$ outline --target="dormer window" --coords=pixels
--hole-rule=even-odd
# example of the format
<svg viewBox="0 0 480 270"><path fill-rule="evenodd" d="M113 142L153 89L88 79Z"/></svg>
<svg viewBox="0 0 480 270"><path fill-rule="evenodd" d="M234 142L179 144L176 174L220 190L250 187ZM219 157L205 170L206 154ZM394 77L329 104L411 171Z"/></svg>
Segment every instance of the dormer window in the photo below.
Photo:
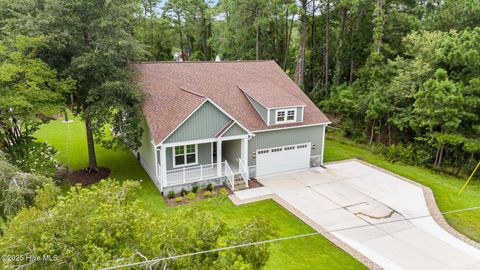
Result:
<svg viewBox="0 0 480 270"><path fill-rule="evenodd" d="M296 118L296 109L288 109L284 110L277 110L276 113L276 119L275 117L276 122L274 123L279 124L290 123L295 122Z"/></svg>

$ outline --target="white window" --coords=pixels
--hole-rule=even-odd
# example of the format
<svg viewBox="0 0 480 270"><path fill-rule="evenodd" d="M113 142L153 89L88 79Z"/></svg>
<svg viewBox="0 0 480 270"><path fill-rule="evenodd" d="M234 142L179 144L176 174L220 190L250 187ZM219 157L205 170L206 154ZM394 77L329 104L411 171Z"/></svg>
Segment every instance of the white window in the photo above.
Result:
<svg viewBox="0 0 480 270"><path fill-rule="evenodd" d="M296 118L296 109L289 109L285 110L277 110L276 113L276 124L287 123L295 122Z"/></svg>
<svg viewBox="0 0 480 270"><path fill-rule="evenodd" d="M174 148L173 155L174 167L178 167L197 164L197 145L195 144L191 144L189 145L175 146Z"/></svg>

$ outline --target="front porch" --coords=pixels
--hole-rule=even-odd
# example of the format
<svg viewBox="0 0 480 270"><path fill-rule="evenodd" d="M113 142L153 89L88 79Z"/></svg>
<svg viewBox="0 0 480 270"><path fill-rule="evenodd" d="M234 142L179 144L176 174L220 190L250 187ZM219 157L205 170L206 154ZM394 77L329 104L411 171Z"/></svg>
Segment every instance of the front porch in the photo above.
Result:
<svg viewBox="0 0 480 270"><path fill-rule="evenodd" d="M194 185L202 186L213 182L218 184L225 183L231 190L235 190L240 180L243 186L248 187L248 181L249 177L248 172L247 156L248 148L248 137L244 136L239 136L235 138L214 138L210 140L194 141L171 144L160 145L157 149L156 162L157 179L156 180L162 191L169 190L179 190L183 188L187 189Z"/></svg>

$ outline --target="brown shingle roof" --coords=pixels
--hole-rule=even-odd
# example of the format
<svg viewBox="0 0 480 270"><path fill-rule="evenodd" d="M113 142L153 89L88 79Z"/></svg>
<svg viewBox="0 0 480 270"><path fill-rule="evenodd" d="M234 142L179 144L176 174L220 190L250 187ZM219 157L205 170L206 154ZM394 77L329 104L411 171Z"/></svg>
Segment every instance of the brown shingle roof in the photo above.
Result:
<svg viewBox="0 0 480 270"><path fill-rule="evenodd" d="M304 106L306 104L293 95L285 91L280 87L276 86L274 83L266 81L266 82L239 84L238 87L248 95L267 108L283 107L294 106Z"/></svg>
<svg viewBox="0 0 480 270"><path fill-rule="evenodd" d="M155 143L160 143L200 105L208 98L213 101L250 131L254 131L284 127L318 124L330 121L289 77L284 72L274 61L233 61L231 62L150 62L134 64L135 78L142 92L148 94L142 105L143 112ZM252 84L256 90L243 90L245 91L262 91L268 92L261 97L266 106L278 107L284 104L305 105L304 116L304 122L284 125L267 126L243 93L239 86L252 89ZM278 96L277 91L283 91L281 101L276 100ZM291 97L291 102L286 98Z"/></svg>

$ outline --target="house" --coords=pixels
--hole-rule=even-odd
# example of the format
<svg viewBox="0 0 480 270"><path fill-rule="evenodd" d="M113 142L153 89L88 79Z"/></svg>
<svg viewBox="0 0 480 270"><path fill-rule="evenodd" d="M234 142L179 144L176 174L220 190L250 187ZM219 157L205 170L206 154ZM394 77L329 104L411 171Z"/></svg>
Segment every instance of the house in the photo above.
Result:
<svg viewBox="0 0 480 270"><path fill-rule="evenodd" d="M330 121L274 61L233 61L231 62L153 62L134 64L135 79L146 98L142 106L145 119L142 145L136 153L142 165L153 180L160 191L178 190L194 185L204 185L208 183L225 183L232 189L242 186L248 186L248 178L258 177L322 165L323 159L325 130Z"/></svg>

